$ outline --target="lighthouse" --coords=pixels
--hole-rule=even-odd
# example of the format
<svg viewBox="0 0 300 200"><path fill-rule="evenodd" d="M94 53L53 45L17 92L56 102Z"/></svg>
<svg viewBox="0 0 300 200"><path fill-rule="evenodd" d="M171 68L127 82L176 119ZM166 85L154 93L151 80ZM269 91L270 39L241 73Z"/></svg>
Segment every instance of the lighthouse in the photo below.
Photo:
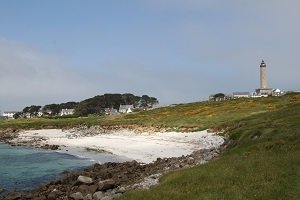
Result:
<svg viewBox="0 0 300 200"><path fill-rule="evenodd" d="M266 89L267 87L266 71L266 65L264 61L263 59L260 65L260 88L262 89Z"/></svg>
<svg viewBox="0 0 300 200"><path fill-rule="evenodd" d="M267 68L266 64L264 60L263 59L260 65L260 88L256 89L256 93L262 95L272 95L273 88L272 90L272 88L268 88L267 83L266 68Z"/></svg>

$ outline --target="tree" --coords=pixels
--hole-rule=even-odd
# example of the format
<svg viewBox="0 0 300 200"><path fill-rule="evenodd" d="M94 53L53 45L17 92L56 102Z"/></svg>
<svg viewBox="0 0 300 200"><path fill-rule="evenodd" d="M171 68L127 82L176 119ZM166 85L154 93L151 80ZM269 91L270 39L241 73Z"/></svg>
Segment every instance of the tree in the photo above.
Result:
<svg viewBox="0 0 300 200"><path fill-rule="evenodd" d="M41 106L32 105L28 107L25 107L23 110L24 115L26 113L27 113L31 116L30 117L36 116L35 117L37 116L39 111L40 111L41 107Z"/></svg>
<svg viewBox="0 0 300 200"><path fill-rule="evenodd" d="M75 109L78 105L80 103L76 102L69 102L65 103L62 103L59 105L60 109Z"/></svg>
<svg viewBox="0 0 300 200"><path fill-rule="evenodd" d="M158 100L157 99L153 97L149 97L148 95L143 95L140 100L139 105L141 107L151 107L156 104L158 104Z"/></svg>
<svg viewBox="0 0 300 200"><path fill-rule="evenodd" d="M221 101L225 99L225 94L221 93L218 93L213 96L213 97L215 101Z"/></svg>
<svg viewBox="0 0 300 200"><path fill-rule="evenodd" d="M57 115L59 114L57 113L59 113L61 109L59 104L47 104L49 105L45 105L42 110L44 112L42 113L47 113L54 116Z"/></svg>
<svg viewBox="0 0 300 200"><path fill-rule="evenodd" d="M87 99L79 103L77 107L75 109L75 114L80 116L92 114L102 115L104 112L105 108L112 108L118 109L120 105L134 105L134 107L139 107L141 103L141 99L143 99L143 103L142 104L146 107L153 104L158 103L157 99L153 97L149 97L148 95L144 95L141 97L128 93L124 93L126 94L109 94L99 95L92 98Z"/></svg>
<svg viewBox="0 0 300 200"><path fill-rule="evenodd" d="M22 114L22 112L18 112L14 114L13 117L14 119L18 119L18 118L22 117L23 112Z"/></svg>

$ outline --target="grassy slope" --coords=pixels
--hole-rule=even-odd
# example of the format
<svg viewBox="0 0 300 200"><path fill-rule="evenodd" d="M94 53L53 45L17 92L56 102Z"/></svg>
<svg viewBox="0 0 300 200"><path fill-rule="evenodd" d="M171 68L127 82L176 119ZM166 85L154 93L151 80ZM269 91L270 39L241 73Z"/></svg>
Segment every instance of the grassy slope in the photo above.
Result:
<svg viewBox="0 0 300 200"><path fill-rule="evenodd" d="M299 96L294 96L290 99L292 103L279 109L272 111L250 116L236 123L232 123L230 130L228 130L232 142L226 152L218 159L204 165L171 173L162 178L160 185L148 191L130 192L120 199L168 199L172 200L181 199L214 199L300 199L300 100Z"/></svg>
<svg viewBox="0 0 300 200"><path fill-rule="evenodd" d="M117 117L112 119L91 117L93 118L63 119L57 119L13 120L0 122L0 128L14 127L35 128L74 126L80 124L94 125L99 124L126 124L157 125L169 127L196 127L200 129L212 127L226 127L232 142L225 153L218 159L204 165L171 173L163 178L160 185L148 191L133 192L125 195L121 199L300 199L300 101L300 94L292 94L287 96L272 98L234 100L223 102L209 102L186 104L165 108L156 109L151 111Z"/></svg>
<svg viewBox="0 0 300 200"><path fill-rule="evenodd" d="M126 115L117 116L112 118L96 117L75 118L57 119L31 119L9 120L0 121L0 128L60 128L68 126L75 126L80 124L93 125L120 125L135 124L149 126L180 127L195 127L199 129L204 129L221 125L255 114L259 112L263 112L275 109L287 104L291 99L287 97L251 99L242 99L223 102L207 102L183 104L172 107L167 107Z"/></svg>

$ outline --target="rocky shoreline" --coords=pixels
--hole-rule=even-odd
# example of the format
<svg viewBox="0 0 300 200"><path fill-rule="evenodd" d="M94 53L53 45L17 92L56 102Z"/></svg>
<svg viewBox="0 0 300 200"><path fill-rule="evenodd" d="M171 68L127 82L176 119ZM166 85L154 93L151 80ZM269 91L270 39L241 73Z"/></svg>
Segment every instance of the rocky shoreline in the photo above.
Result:
<svg viewBox="0 0 300 200"><path fill-rule="evenodd" d="M137 189L146 189L159 183L159 178L165 173L183 168L194 167L192 166L203 164L212 159L216 158L226 147L226 142L218 148L196 150L191 154L186 156L167 158L159 158L155 161L149 164L139 163L135 161L119 163L114 163L96 164L81 171L77 172L66 172L60 180L53 181L34 190L30 191L20 192L16 191L4 194L5 196L0 197L0 200L5 199L9 200L16 199L61 199L88 200L92 199L99 200L107 200L119 198L125 192ZM0 135L0 141L10 143L14 139L18 137L18 130L1 130ZM109 129L105 129L97 127L91 128L80 127L75 129L74 128L74 133L86 134L99 134L100 131L112 131Z"/></svg>

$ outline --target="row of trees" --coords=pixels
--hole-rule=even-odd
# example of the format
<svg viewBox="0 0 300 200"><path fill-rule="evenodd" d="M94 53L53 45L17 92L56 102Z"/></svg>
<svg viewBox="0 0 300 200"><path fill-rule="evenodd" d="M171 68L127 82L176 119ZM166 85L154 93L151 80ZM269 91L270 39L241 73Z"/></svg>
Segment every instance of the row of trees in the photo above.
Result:
<svg viewBox="0 0 300 200"><path fill-rule="evenodd" d="M76 102L66 102L68 103L54 104L49 104L42 107L42 106L33 105L25 107L22 111L15 114L14 116L15 120L17 118L24 117L24 118L28 117L33 118L31 117L50 116L57 116L63 108L64 109L75 109L78 105L80 103Z"/></svg>
<svg viewBox="0 0 300 200"><path fill-rule="evenodd" d="M120 104L121 105L132 105L136 108L140 108L151 107L156 104L158 104L158 100L154 97L150 97L147 95L140 96L136 96L132 94L126 93L128 94L109 94L99 95L89 99L87 99L79 103L79 104L75 110L75 114L82 116L84 116L90 114L98 114L100 115L104 113L104 109L106 108L110 108L119 109Z"/></svg>
<svg viewBox="0 0 300 200"><path fill-rule="evenodd" d="M75 114L79 116L85 116L91 114L98 114L100 115L104 113L104 108L110 108L119 109L119 105L132 105L136 108L144 108L151 107L156 104L158 104L158 100L154 97L150 97L147 95L140 96L136 96L132 94L127 93L125 94L109 94L99 95L92 98L87 99L80 102L70 102L58 104L49 104L44 106L40 106L34 105L26 107L20 112L16 113L14 117L16 118L23 117L38 117L42 115L45 116L57 116L62 109L75 109Z"/></svg>

